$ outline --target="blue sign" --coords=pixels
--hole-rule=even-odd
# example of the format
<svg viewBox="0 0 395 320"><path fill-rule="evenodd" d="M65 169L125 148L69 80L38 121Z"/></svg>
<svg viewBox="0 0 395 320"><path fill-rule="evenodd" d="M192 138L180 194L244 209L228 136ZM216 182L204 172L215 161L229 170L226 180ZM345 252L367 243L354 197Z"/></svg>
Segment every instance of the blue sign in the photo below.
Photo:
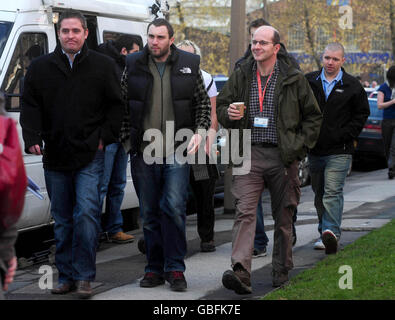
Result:
<svg viewBox="0 0 395 320"><path fill-rule="evenodd" d="M336 5L342 6L349 5L350 0L328 0L326 1L328 6L338 6Z"/></svg>

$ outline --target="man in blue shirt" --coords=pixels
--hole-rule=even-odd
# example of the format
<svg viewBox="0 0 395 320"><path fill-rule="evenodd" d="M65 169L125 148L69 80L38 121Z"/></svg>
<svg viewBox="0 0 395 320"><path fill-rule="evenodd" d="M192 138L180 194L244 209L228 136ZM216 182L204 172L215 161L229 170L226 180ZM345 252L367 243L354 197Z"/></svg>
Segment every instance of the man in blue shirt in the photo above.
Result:
<svg viewBox="0 0 395 320"><path fill-rule="evenodd" d="M315 194L314 202L317 212L319 221L318 230L321 238L314 245L314 249L325 249L327 254L337 252L341 230L340 226L342 217L344 199L343 198L343 188L348 170L351 164L354 147L354 142L362 129L370 112L366 93L358 80L347 73L342 67L346 60L343 46L339 43L331 43L326 46L322 59L323 65L322 70L310 73L306 75L312 89L323 114L323 120L318 140L314 148L309 151L309 159L312 188Z"/></svg>

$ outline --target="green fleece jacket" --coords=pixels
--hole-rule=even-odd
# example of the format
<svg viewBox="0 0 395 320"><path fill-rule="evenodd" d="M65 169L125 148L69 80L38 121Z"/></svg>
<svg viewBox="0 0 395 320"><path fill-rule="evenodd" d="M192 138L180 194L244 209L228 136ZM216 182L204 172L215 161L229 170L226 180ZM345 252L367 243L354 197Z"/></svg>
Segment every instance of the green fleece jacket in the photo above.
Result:
<svg viewBox="0 0 395 320"><path fill-rule="evenodd" d="M318 138L322 120L322 116L317 102L307 80L301 72L286 63L286 61L278 57L278 61L280 70L275 89L275 104L277 112L277 131L278 143L282 159L285 166L289 166L293 161L302 159L305 157L307 150L313 148ZM217 97L217 108L216 108L218 120L225 128L232 129L247 129L251 128L249 116L249 107L250 93L253 77L252 69L254 62L253 57L250 57L234 71L220 93ZM228 116L227 110L230 104L237 101L244 101L247 108L245 112L245 116L240 120L230 120ZM243 140L242 131L240 131L239 154L243 155L242 144Z"/></svg>

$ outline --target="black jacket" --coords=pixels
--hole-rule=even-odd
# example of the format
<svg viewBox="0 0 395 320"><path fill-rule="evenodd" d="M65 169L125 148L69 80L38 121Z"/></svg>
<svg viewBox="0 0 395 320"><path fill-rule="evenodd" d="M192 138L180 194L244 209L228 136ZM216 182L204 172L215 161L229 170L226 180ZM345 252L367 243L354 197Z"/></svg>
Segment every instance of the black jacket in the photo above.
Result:
<svg viewBox="0 0 395 320"><path fill-rule="evenodd" d="M370 113L367 96L365 91L357 79L348 74L342 68L343 74L342 80L337 83L326 101L321 79L320 76L322 70L310 73L306 75L318 103L323 114L323 121L318 140L315 147L309 152L316 155L351 154L355 151L353 141L357 139Z"/></svg>
<svg viewBox="0 0 395 320"><path fill-rule="evenodd" d="M172 52L167 61L171 64L171 86L172 90L171 94L173 102L175 121L175 130L186 128L196 130L196 105L194 105L194 93L196 86L199 70L199 64L200 60L199 56L178 49L172 44ZM149 54L148 47L146 46L142 51L128 55L126 61L128 76L128 99L130 114L131 140L132 153L139 151L142 140L143 134L142 130L145 113L147 108L153 87L153 78L148 65Z"/></svg>
<svg viewBox="0 0 395 320"><path fill-rule="evenodd" d="M101 44L98 48L98 52L99 52L108 56L112 58L116 63L118 76L120 80L125 66L125 61L126 57L120 53L114 45L114 41L110 40L106 42Z"/></svg>
<svg viewBox="0 0 395 320"><path fill-rule="evenodd" d="M36 144L42 146L44 140L45 146L43 161L45 169L65 171L80 169L92 161L97 151L100 138L105 146L106 145L117 141L124 111L120 88L120 82L117 77L115 64L112 59L97 52L90 50L85 43L80 54L76 56L71 70L67 56L62 53L61 47L57 46L54 52L40 57L32 62L25 77L24 90L22 99L21 122L25 144L25 151L28 152L28 148Z"/></svg>

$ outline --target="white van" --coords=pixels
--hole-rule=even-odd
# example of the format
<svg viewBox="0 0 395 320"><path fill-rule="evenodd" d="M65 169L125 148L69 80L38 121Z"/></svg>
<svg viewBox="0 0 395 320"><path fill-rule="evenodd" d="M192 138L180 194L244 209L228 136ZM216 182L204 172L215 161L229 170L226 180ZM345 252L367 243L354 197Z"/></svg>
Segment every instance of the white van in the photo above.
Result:
<svg viewBox="0 0 395 320"><path fill-rule="evenodd" d="M88 22L89 34L87 41L89 48L96 49L99 44L117 37L121 34L131 34L140 36L142 43L146 43L146 32L147 24L155 18L158 14L162 14L160 6L161 1L147 0L14 0L12 1L0 1L0 90L4 92L6 97L6 112L17 121L21 145L24 150L24 145L19 124L21 90L23 86L24 75L32 59L40 55L52 52L57 45L56 24L60 13L66 9L72 8L81 11L86 17ZM24 154L24 158L27 174L39 187L43 198L42 200L30 192L26 192L24 210L17 226L19 231L32 230L52 223L50 212L50 203L46 190L41 156ZM128 166L127 183L122 209L138 207L138 200L132 182L129 166Z"/></svg>

